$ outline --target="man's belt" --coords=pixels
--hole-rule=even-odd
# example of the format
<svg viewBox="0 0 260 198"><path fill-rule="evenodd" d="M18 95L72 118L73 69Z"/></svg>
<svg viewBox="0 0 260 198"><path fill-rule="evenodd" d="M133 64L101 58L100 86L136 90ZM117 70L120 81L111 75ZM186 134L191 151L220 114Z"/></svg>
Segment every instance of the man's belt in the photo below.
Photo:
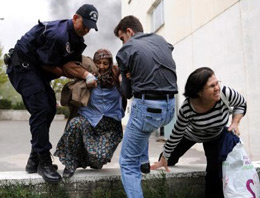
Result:
<svg viewBox="0 0 260 198"><path fill-rule="evenodd" d="M29 63L25 61L22 61L26 59L25 58L21 58L23 57L19 54L18 55L18 51L13 48L11 48L8 53L4 55L4 64L5 62L6 66L10 66L12 63L12 66L21 66L25 68L28 68L29 67Z"/></svg>
<svg viewBox="0 0 260 198"><path fill-rule="evenodd" d="M137 98L141 99L143 98L147 100L165 100L174 98L174 93L166 94L162 94L146 93L134 93L134 97Z"/></svg>

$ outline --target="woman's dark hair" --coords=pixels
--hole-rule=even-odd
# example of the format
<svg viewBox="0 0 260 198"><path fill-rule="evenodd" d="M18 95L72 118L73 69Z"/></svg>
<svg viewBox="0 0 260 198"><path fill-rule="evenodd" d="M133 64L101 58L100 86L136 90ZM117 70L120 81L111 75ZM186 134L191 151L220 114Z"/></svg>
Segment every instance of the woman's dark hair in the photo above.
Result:
<svg viewBox="0 0 260 198"><path fill-rule="evenodd" d="M214 75L214 71L208 67L201 67L192 72L189 76L186 83L185 87L185 91L183 95L186 97L195 98L199 97L198 92L202 90L205 85L210 77L213 75Z"/></svg>
<svg viewBox="0 0 260 198"><path fill-rule="evenodd" d="M124 33L125 33L127 28L131 28L135 33L139 32L143 32L143 27L140 21L139 20L139 19L132 15L128 15L130 16L127 16L122 19L121 20L114 30L114 35L118 37L118 31L120 30Z"/></svg>

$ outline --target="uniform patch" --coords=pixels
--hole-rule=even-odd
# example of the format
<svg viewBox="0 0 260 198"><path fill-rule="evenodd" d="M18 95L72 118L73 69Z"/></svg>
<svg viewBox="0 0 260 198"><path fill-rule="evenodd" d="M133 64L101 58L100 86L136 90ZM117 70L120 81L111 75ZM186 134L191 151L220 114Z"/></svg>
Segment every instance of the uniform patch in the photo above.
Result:
<svg viewBox="0 0 260 198"><path fill-rule="evenodd" d="M71 43L67 42L65 47L67 52L69 53L73 53L71 51L70 44Z"/></svg>

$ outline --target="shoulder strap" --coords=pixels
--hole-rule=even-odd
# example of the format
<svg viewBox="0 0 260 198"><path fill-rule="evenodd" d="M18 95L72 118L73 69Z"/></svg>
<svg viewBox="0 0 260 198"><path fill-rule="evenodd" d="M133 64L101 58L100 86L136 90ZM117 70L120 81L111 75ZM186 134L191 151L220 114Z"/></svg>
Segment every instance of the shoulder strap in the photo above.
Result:
<svg viewBox="0 0 260 198"><path fill-rule="evenodd" d="M231 113L232 115L233 109L230 107L229 102L226 97L223 93L221 89L220 94L220 96L225 105L228 107L230 115Z"/></svg>

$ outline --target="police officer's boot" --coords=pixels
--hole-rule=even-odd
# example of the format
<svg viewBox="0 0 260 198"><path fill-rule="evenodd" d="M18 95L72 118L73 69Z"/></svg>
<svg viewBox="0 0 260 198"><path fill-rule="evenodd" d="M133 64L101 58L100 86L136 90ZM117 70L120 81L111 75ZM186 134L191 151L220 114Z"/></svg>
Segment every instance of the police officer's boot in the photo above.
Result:
<svg viewBox="0 0 260 198"><path fill-rule="evenodd" d="M39 160L39 164L37 170L38 174L42 176L44 180L51 183L55 183L61 181L61 179L62 179L60 175L57 171L53 166L52 163L51 156L50 152L45 152L47 153L39 154L38 153Z"/></svg>
<svg viewBox="0 0 260 198"><path fill-rule="evenodd" d="M39 163L38 154L32 150L31 151L31 152L27 162L26 167L25 169L27 173L37 173L37 168ZM53 164L53 166L57 171L58 167L56 164Z"/></svg>
<svg viewBox="0 0 260 198"><path fill-rule="evenodd" d="M31 151L29 158L26 165L26 169L25 167L27 173L37 173L37 169L39 161L38 156L39 155L35 152Z"/></svg>

